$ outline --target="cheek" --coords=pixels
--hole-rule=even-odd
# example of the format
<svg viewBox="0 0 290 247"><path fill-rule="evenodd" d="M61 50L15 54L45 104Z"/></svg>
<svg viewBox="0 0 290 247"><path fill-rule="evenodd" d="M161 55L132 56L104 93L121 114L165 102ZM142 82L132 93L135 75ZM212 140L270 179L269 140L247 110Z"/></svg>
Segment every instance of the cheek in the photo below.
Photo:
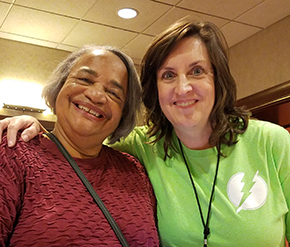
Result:
<svg viewBox="0 0 290 247"><path fill-rule="evenodd" d="M121 119L124 107L123 103L122 105L115 102L112 102L111 106L111 110L113 115L113 118L119 121L121 120L119 119Z"/></svg>
<svg viewBox="0 0 290 247"><path fill-rule="evenodd" d="M56 104L56 108L58 108L57 106L66 107L67 103L69 103L69 99L75 94L76 94L76 88L74 84L66 83L65 83L59 92L56 99Z"/></svg>
<svg viewBox="0 0 290 247"><path fill-rule="evenodd" d="M209 89L210 93L208 94L210 94L213 101L215 100L215 86L213 81L211 84L210 82Z"/></svg>
<svg viewBox="0 0 290 247"><path fill-rule="evenodd" d="M160 106L163 111L163 107L164 97L163 90L161 86L157 86L158 99L159 103Z"/></svg>
<svg viewBox="0 0 290 247"><path fill-rule="evenodd" d="M58 99L59 97L62 101L62 99L66 99L71 98L77 95L83 94L86 88L85 86L77 84L73 82L66 82L62 88L61 89L58 95Z"/></svg>
<svg viewBox="0 0 290 247"><path fill-rule="evenodd" d="M169 92L171 91L169 87L165 85L161 85L157 87L158 89L158 97L159 105L162 111L165 115L170 115L170 110L172 102L173 95Z"/></svg>
<svg viewBox="0 0 290 247"><path fill-rule="evenodd" d="M66 91L64 87L59 91L59 92L56 99L56 105L60 104L60 105L64 103L64 102L68 97L68 92Z"/></svg>
<svg viewBox="0 0 290 247"><path fill-rule="evenodd" d="M61 102L64 96L63 89L61 89L58 94L56 98L56 105L60 104L58 103Z"/></svg>
<svg viewBox="0 0 290 247"><path fill-rule="evenodd" d="M208 104L212 106L213 107L215 100L215 88L213 83L209 84L207 84L205 89L203 90L204 92L205 97L207 98Z"/></svg>
<svg viewBox="0 0 290 247"><path fill-rule="evenodd" d="M157 86L158 95L159 99L160 102L166 100L167 97L169 96L170 90L167 86L161 83L158 83Z"/></svg>

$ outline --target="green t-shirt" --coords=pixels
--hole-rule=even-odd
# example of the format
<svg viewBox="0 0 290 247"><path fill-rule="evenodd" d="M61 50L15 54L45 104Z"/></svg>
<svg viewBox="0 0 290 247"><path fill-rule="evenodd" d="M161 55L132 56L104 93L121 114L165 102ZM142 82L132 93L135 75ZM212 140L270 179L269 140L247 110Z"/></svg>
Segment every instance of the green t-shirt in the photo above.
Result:
<svg viewBox="0 0 290 247"><path fill-rule="evenodd" d="M227 157L221 157L209 223L210 233L208 240L208 247L224 247L245 246L266 247L285 246L285 235L290 241L290 217L288 212L290 205L290 135L286 130L279 126L266 122L254 120L250 120L249 126L246 132L238 137L238 143L230 147L222 146L222 151ZM163 140L154 145L144 143L149 141L146 135L147 127L137 127L124 141L114 144L114 148L127 152L137 157L146 168L157 199L157 214L160 239L163 246L175 246L182 247L203 246L203 227L193 188L184 162L182 158L175 133L173 137L173 144L177 151L170 150L171 157L164 161ZM217 152L215 148L203 150L191 150L182 145L196 187L204 218L206 218L208 207L217 160Z"/></svg>

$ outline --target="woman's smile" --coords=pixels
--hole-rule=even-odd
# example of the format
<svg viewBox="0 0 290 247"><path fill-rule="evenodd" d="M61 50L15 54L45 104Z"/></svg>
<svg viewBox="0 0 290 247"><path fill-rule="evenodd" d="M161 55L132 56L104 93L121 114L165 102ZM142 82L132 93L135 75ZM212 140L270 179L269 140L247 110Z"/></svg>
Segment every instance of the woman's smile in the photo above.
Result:
<svg viewBox="0 0 290 247"><path fill-rule="evenodd" d="M105 114L101 113L99 113L96 111L92 109L90 109L90 108L79 104L75 104L77 108L78 108L84 111L89 114L94 116L98 118L105 118Z"/></svg>
<svg viewBox="0 0 290 247"><path fill-rule="evenodd" d="M188 100L184 101L186 100L182 100L180 101L176 101L175 100L174 105L178 106L182 108L186 108L194 106L198 101L196 100Z"/></svg>
<svg viewBox="0 0 290 247"><path fill-rule="evenodd" d="M215 93L214 78L212 72L212 65L205 45L202 40L194 36L185 38L179 42L165 60L157 72L157 84L160 107L167 118L176 130L186 131L195 129L198 130L209 129L209 117L213 107L215 98Z"/></svg>

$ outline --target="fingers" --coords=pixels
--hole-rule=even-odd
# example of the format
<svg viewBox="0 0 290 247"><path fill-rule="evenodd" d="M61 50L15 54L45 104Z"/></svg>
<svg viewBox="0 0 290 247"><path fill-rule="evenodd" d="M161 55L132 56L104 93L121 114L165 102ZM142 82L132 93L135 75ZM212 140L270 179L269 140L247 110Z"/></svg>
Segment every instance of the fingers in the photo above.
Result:
<svg viewBox="0 0 290 247"><path fill-rule="evenodd" d="M29 126L29 124L25 118L27 117L25 116L18 116L9 118L8 117L9 123L7 126L7 138L8 146L11 147L15 146L16 142L17 135L18 131Z"/></svg>
<svg viewBox="0 0 290 247"><path fill-rule="evenodd" d="M2 140L3 131L7 128L7 139L8 145L9 147L13 147L16 143L17 133L20 129L25 129L22 134L21 137L24 141L28 141L38 134L40 130L41 127L38 121L34 118L30 116L17 116L15 117L7 118L0 121L0 140Z"/></svg>
<svg viewBox="0 0 290 247"><path fill-rule="evenodd" d="M8 146L11 147L15 146L16 142L16 139L18 130L13 123L9 123L9 125L7 127L7 138Z"/></svg>
<svg viewBox="0 0 290 247"><path fill-rule="evenodd" d="M3 132L7 127L9 124L9 119L11 118L6 118L0 121L0 145L2 141L2 136Z"/></svg>
<svg viewBox="0 0 290 247"><path fill-rule="evenodd" d="M29 127L24 130L21 135L21 138L26 142L30 140L36 136L41 130L41 124L40 126L39 122L33 122L33 124Z"/></svg>

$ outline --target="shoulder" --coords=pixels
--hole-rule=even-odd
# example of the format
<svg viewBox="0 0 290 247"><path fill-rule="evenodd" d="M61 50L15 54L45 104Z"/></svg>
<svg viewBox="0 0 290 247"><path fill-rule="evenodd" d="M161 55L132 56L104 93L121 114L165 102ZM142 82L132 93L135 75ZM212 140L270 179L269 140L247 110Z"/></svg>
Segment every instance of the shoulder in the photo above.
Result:
<svg viewBox="0 0 290 247"><path fill-rule="evenodd" d="M148 129L148 127L146 126L139 126L135 127L131 133L125 138L125 142L126 141L133 139L139 139L143 141L148 141L147 135Z"/></svg>
<svg viewBox="0 0 290 247"><path fill-rule="evenodd" d="M135 127L133 131L125 138L123 138L120 140L111 145L109 145L115 149L128 153L129 153L135 156L137 155L136 152L136 148L142 148L143 145L147 142L148 142L147 134L148 128L145 126L138 126L140 127Z"/></svg>
<svg viewBox="0 0 290 247"><path fill-rule="evenodd" d="M288 139L286 138L290 138L289 132L284 128L276 124L265 121L251 119L249 122L248 128L246 132L248 134L254 135L256 136L261 135L265 137L266 138L272 138L274 139L282 137Z"/></svg>
<svg viewBox="0 0 290 247"><path fill-rule="evenodd" d="M34 145L32 144L34 141L26 143L22 141L19 133L17 136L17 142L15 146L10 148L7 144L7 138L6 133L4 133L0 147L0 172L1 170L0 176L0 180L3 186L7 186L7 188L18 188L14 190L16 190L23 186L25 178L27 174L27 169L31 163L31 157L33 157L32 152L37 152Z"/></svg>
<svg viewBox="0 0 290 247"><path fill-rule="evenodd" d="M108 162L118 170L123 171L126 173L131 174L131 179L133 179L133 177L143 180L143 184L144 182L146 183L148 179L147 176L146 172L144 167L137 158L125 152L119 151L107 146L103 146L103 151L105 152L102 154L108 158L105 158Z"/></svg>
<svg viewBox="0 0 290 247"><path fill-rule="evenodd" d="M287 155L290 149L290 135L288 131L284 128L276 124L271 123L266 121L254 120L250 120L249 123L248 128L245 133L240 136L238 144L241 141L246 144L250 148L255 149L255 147L261 149L259 150L264 150L270 153L274 153L278 156Z"/></svg>
<svg viewBox="0 0 290 247"><path fill-rule="evenodd" d="M1 164L5 163L10 166L19 167L15 170L22 169L26 169L27 166L31 167L35 162L39 162L40 158L45 156L51 151L51 147L46 143L51 142L42 136L42 134L40 134L35 137L28 142L25 142L21 139L20 132L17 136L17 141L15 146L11 148L7 146L7 138L6 133L3 136L3 140L0 146L0 155L2 159Z"/></svg>
<svg viewBox="0 0 290 247"><path fill-rule="evenodd" d="M127 153L122 151L116 150L111 147L104 145L103 148L103 150L106 156L118 163L122 163L122 165L127 164L136 166L136 165L140 164L139 160L130 154Z"/></svg>
<svg viewBox="0 0 290 247"><path fill-rule="evenodd" d="M260 150L261 152L265 152L278 154L282 152L289 152L290 146L290 135L288 131L282 127L276 124L265 121L250 119L247 130L242 134L239 135L237 144L235 146L239 147L243 149L254 151Z"/></svg>
<svg viewBox="0 0 290 247"><path fill-rule="evenodd" d="M40 135L38 135L32 139L28 142L24 142L21 137L21 133L17 133L16 139L17 141L14 147L8 147L7 134L6 130L5 132L3 132L1 143L0 147L2 152L11 153L17 153L21 152L21 150L25 151L26 150L30 147L28 146L38 146L40 142Z"/></svg>
<svg viewBox="0 0 290 247"><path fill-rule="evenodd" d="M266 121L254 119L250 119L249 122L249 126L248 128L262 129L265 130L274 129L279 130L284 129L284 128L276 124Z"/></svg>

